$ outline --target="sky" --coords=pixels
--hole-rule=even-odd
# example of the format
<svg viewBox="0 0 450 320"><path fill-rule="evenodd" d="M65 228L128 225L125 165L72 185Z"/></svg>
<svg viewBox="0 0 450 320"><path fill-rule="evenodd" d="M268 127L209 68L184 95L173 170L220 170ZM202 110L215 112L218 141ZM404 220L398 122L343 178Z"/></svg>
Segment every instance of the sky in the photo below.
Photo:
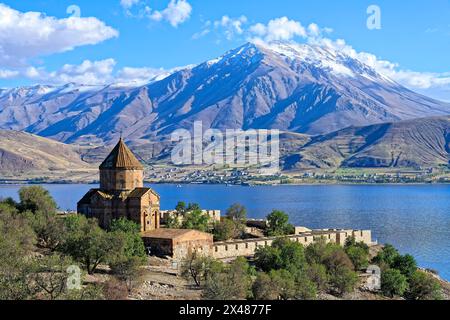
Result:
<svg viewBox="0 0 450 320"><path fill-rule="evenodd" d="M0 0L0 87L11 87L38 84L50 84L57 85L72 82L94 85L117 83L140 85L177 68L210 60L249 41L293 41L334 47L360 59L385 75L414 90L442 100L450 101L450 0L417 0L403 1L381 0L317 0L313 1L295 0L68 0Z"/></svg>

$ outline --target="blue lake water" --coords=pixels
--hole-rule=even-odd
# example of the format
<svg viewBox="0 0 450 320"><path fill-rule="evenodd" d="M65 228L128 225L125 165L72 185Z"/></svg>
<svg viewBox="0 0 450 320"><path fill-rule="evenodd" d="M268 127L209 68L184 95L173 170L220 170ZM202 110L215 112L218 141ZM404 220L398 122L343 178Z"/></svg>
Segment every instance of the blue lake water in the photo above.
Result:
<svg viewBox="0 0 450 320"><path fill-rule="evenodd" d="M315 228L339 228L372 229L374 239L382 243L391 243L403 253L409 253L415 256L420 266L437 270L443 278L450 280L450 185L333 185L311 186L247 187L230 187L219 185L187 185L180 187L173 185L150 185L161 195L162 209L173 209L178 201L199 203L202 208L226 210L232 203L241 203L247 207L249 218L263 218L274 209L280 209L289 214L293 224ZM76 203L89 189L97 186L87 185L44 185L53 195L61 209L76 209ZM17 192L20 186L0 186L0 197L13 197L17 199Z"/></svg>

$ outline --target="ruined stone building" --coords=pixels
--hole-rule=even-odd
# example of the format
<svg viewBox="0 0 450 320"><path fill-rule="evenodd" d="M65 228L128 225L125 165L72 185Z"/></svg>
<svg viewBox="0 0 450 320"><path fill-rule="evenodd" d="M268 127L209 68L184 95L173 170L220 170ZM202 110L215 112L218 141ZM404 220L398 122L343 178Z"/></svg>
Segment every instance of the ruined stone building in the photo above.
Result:
<svg viewBox="0 0 450 320"><path fill-rule="evenodd" d="M82 214L90 218L97 218L102 228L108 228L113 220L121 218L127 218L135 222L141 226L141 232L151 231L159 228L160 224L160 197L156 192L149 188L144 188L144 168L121 138L118 143L102 164L100 166L100 189L92 189L78 202L77 209L78 213Z"/></svg>

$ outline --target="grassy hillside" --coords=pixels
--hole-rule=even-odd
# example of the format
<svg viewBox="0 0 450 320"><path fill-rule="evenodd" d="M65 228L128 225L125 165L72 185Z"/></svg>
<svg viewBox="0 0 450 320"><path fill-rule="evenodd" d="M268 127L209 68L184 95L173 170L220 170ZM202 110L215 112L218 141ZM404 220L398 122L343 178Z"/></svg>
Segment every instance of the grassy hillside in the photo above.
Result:
<svg viewBox="0 0 450 320"><path fill-rule="evenodd" d="M374 125L365 127L352 127L329 134L315 137L308 143L298 150L292 150L291 154L286 154L283 159L284 170L312 169L319 168L323 169L340 167L357 168L372 168L431 167L450 165L450 116L419 119L394 123Z"/></svg>

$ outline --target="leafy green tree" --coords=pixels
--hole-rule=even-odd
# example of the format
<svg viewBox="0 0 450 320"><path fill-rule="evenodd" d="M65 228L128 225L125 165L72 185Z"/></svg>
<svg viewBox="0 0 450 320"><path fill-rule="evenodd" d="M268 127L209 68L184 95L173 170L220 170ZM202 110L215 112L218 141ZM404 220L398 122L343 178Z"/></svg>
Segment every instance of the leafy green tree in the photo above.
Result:
<svg viewBox="0 0 450 320"><path fill-rule="evenodd" d="M272 301L280 299L280 293L276 283L273 282L271 276L264 272L258 272L257 276L252 286L253 299L259 300Z"/></svg>
<svg viewBox="0 0 450 320"><path fill-rule="evenodd" d="M191 254L183 261L181 269L181 275L189 281L194 281L195 285L199 287L203 285L212 274L217 273L223 272L225 266L221 262L210 257L202 256L198 256L195 254Z"/></svg>
<svg viewBox="0 0 450 320"><path fill-rule="evenodd" d="M186 213L187 209L186 203L182 201L178 202L175 208L176 212L180 215L184 215Z"/></svg>
<svg viewBox="0 0 450 320"><path fill-rule="evenodd" d="M140 226L134 222L125 218L121 218L112 222L111 227L111 232L116 234L120 234L124 237L125 243L123 248L125 257L132 258L130 257L135 257L146 258L146 253L145 246L140 233Z"/></svg>
<svg viewBox="0 0 450 320"><path fill-rule="evenodd" d="M289 224L289 216L282 211L275 210L267 216L268 225L267 232L267 236L282 236L291 234L295 231L293 225Z"/></svg>
<svg viewBox="0 0 450 320"><path fill-rule="evenodd" d="M352 262L356 270L358 270L367 269L367 268L369 264L369 255L367 251L363 248L359 246L353 245L345 248L345 251L348 256Z"/></svg>
<svg viewBox="0 0 450 320"><path fill-rule="evenodd" d="M333 248L328 244L326 243L325 239L319 239L305 248L305 255L306 259L309 264L323 264Z"/></svg>
<svg viewBox="0 0 450 320"><path fill-rule="evenodd" d="M373 260L373 262L377 264L381 267L385 266L388 268L392 267L396 258L400 255L397 249L391 245L388 244L383 247L382 251L378 253L378 254Z"/></svg>
<svg viewBox="0 0 450 320"><path fill-rule="evenodd" d="M244 258L238 258L233 262L222 272L217 272L213 273L207 278L203 294L206 299L213 300L241 300L245 299L250 295L252 282L251 279L251 275L252 271L246 259Z"/></svg>
<svg viewBox="0 0 450 320"><path fill-rule="evenodd" d="M201 213L203 212L199 209L195 209L195 210L187 212L183 220L182 227L184 229L192 229L204 232L208 231L210 227L210 218L208 215Z"/></svg>
<svg viewBox="0 0 450 320"><path fill-rule="evenodd" d="M328 276L326 267L324 265L316 263L313 263L308 265L307 272L308 278L315 284L318 291L323 292L327 290L328 286L328 281L329 276Z"/></svg>
<svg viewBox="0 0 450 320"><path fill-rule="evenodd" d="M239 204L234 204L227 210L226 215L228 218L236 222L242 223L246 223L245 222L247 218L247 211L245 207Z"/></svg>
<svg viewBox="0 0 450 320"><path fill-rule="evenodd" d="M278 270L273 270L269 273L273 288L277 295L279 300L291 300L296 299L297 295L297 285L295 277L292 273L283 269Z"/></svg>
<svg viewBox="0 0 450 320"><path fill-rule="evenodd" d="M313 300L317 299L317 287L315 283L308 277L306 273L302 272L298 272L296 275L296 283L297 285L296 290L296 294L295 298L298 300Z"/></svg>
<svg viewBox="0 0 450 320"><path fill-rule="evenodd" d="M412 300L442 300L442 288L439 282L433 276L422 271L416 270L411 276L409 280L409 289L406 293L406 298Z"/></svg>
<svg viewBox="0 0 450 320"><path fill-rule="evenodd" d="M358 282L358 276L356 272L349 268L343 265L339 265L333 270L329 273L330 285L338 295L343 295L350 292L353 292Z"/></svg>
<svg viewBox="0 0 450 320"><path fill-rule="evenodd" d="M186 209L186 212L195 211L201 211L200 205L196 203L189 203Z"/></svg>
<svg viewBox="0 0 450 320"><path fill-rule="evenodd" d="M38 296L47 300L55 300L63 298L67 293L67 280L68 276L67 269L72 263L71 259L65 256L58 254L52 254L54 255L45 256L38 258L33 261L30 278L30 282L35 286Z"/></svg>
<svg viewBox="0 0 450 320"><path fill-rule="evenodd" d="M56 216L56 214L52 213L49 214L42 211L38 211L34 213L28 211L23 214L26 216L37 236L38 243L38 247L50 249L52 251L57 250L59 246L63 243L66 232L64 223L62 219Z"/></svg>
<svg viewBox="0 0 450 320"><path fill-rule="evenodd" d="M303 246L296 242L281 238L274 241L271 247L261 247L256 250L255 259L255 263L258 268L264 271L269 272L273 270L285 269L293 272L304 269L306 265L306 260Z"/></svg>
<svg viewBox="0 0 450 320"><path fill-rule="evenodd" d="M381 279L381 289L384 295L390 297L398 296L402 296L408 288L408 284L407 279L399 270L395 269L389 269L382 272Z"/></svg>
<svg viewBox="0 0 450 320"><path fill-rule="evenodd" d="M26 259L31 253L34 248L36 237L28 222L23 215L19 215L17 209L8 202L4 201L0 203L0 300L24 300L32 297L33 292L28 283L28 277L30 270L30 265Z"/></svg>
<svg viewBox="0 0 450 320"><path fill-rule="evenodd" d="M21 212L30 211L34 213L39 211L48 214L56 214L57 210L57 206L55 201L47 190L39 186L32 186L30 187L24 187L19 190L19 194L20 200L19 207Z"/></svg>
<svg viewBox="0 0 450 320"><path fill-rule="evenodd" d="M179 229L183 226L182 225L180 218L180 216L177 212L176 214L170 214L167 219L166 222L166 227L170 229Z"/></svg>
<svg viewBox="0 0 450 320"><path fill-rule="evenodd" d="M140 234L140 227L134 222L124 218L122 218L112 222L110 236L115 237L118 244L122 243L122 246L115 252L109 256L109 264L113 273L114 274L127 285L128 291L131 292L135 285L136 285L142 274L142 266L146 260L145 246Z"/></svg>
<svg viewBox="0 0 450 320"><path fill-rule="evenodd" d="M408 279L416 272L417 268L417 264L415 259L413 256L406 254L408 255L400 255L395 258L393 264L392 263L392 268L400 270L400 272L408 278Z"/></svg>
<svg viewBox="0 0 450 320"><path fill-rule="evenodd" d="M236 222L227 218L219 222L214 225L214 237L215 241L226 241L232 239L238 238L241 234L241 230Z"/></svg>
<svg viewBox="0 0 450 320"><path fill-rule="evenodd" d="M86 217L79 215L81 216L71 216L66 219L67 236L63 245L61 251L83 264L89 274L93 274L101 263L107 263L111 256L123 249L124 243L123 237L119 237L115 234L109 234L100 228L96 220L94 219L87 219Z"/></svg>

